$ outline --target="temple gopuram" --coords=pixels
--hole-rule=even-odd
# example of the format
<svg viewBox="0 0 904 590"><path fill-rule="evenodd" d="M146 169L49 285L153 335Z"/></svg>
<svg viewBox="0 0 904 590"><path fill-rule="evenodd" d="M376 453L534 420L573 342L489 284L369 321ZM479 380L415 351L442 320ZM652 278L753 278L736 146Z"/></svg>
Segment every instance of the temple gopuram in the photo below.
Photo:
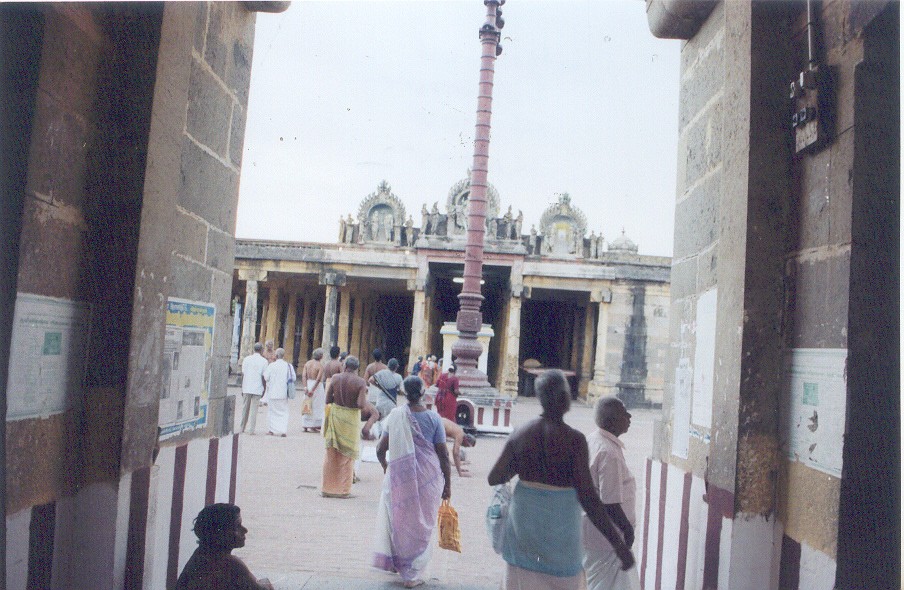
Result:
<svg viewBox="0 0 904 590"><path fill-rule="evenodd" d="M637 246L624 233L610 241L589 227L585 215L562 193L526 231L523 213L508 206L503 210L497 190L488 186L483 275L483 328L478 337L485 351L478 362L502 396L532 395L533 377L545 368L561 368L572 379L573 395L588 399L616 394L630 406L661 404L669 326L670 258L640 255ZM362 201L357 211L339 219L337 241L333 244L240 239L236 241L233 299L234 322L232 364L234 371L255 342L273 340L299 368L316 348L335 345L369 363L372 349L379 348L410 370L418 355L436 354L448 368L462 278L470 180L467 176L452 186L441 207L439 200L421 207L418 224L385 180Z"/></svg>

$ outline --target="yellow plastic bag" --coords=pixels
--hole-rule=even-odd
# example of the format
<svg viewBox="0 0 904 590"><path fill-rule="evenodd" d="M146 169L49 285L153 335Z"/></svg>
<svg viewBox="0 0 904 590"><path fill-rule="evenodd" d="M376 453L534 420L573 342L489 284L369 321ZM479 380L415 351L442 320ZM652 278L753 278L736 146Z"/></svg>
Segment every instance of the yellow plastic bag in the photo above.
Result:
<svg viewBox="0 0 904 590"><path fill-rule="evenodd" d="M444 499L439 509L438 515L439 545L440 548L454 551L461 553L461 536L458 516L456 511L451 505L448 499Z"/></svg>

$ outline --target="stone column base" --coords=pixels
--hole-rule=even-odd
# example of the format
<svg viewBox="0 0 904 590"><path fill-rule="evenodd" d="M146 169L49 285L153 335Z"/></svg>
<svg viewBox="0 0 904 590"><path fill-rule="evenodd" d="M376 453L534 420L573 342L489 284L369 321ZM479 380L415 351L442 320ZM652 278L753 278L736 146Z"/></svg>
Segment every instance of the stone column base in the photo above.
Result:
<svg viewBox="0 0 904 590"><path fill-rule="evenodd" d="M588 384L587 391L587 403L591 405L595 404L596 400L605 396L614 396L616 393L616 388L609 384L595 380L591 380Z"/></svg>

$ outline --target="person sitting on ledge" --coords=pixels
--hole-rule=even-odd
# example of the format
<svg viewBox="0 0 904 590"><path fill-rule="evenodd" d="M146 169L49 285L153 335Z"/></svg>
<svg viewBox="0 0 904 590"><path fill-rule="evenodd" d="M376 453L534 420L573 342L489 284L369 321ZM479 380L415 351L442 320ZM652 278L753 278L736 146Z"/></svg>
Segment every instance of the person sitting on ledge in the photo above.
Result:
<svg viewBox="0 0 904 590"><path fill-rule="evenodd" d="M231 554L232 550L244 546L247 529L242 525L240 508L234 504L224 503L217 503L204 507L195 519L193 530L198 538L198 546L186 564L176 583L175 590L275 590L268 579L257 580L241 559Z"/></svg>

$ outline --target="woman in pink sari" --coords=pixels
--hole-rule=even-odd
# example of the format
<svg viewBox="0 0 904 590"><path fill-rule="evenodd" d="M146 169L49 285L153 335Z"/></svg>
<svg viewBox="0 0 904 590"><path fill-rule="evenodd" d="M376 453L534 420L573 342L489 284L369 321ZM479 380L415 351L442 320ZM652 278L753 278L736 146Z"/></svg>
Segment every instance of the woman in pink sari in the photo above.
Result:
<svg viewBox="0 0 904 590"><path fill-rule="evenodd" d="M385 473L378 512L376 548L373 564L376 568L399 573L407 589L424 583L420 576L430 559L432 537L441 500L451 497L451 478L445 431L438 414L428 410L421 403L424 387L420 377L410 376L402 383L409 403L392 410L386 420L386 430L377 446L377 456Z"/></svg>

